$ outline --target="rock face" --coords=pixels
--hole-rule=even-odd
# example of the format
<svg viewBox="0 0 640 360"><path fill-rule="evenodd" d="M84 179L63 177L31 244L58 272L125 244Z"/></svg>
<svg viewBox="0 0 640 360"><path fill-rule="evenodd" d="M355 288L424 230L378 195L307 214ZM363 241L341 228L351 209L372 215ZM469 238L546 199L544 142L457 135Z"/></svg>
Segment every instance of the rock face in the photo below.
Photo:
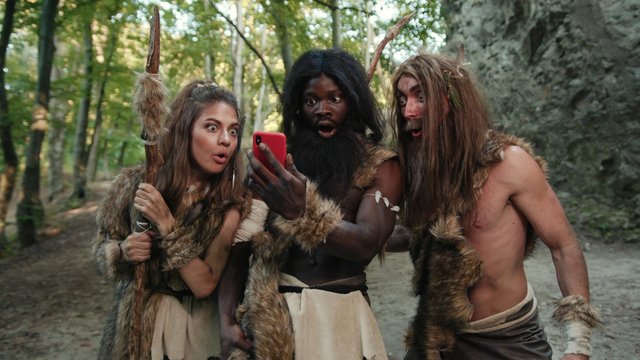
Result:
<svg viewBox="0 0 640 360"><path fill-rule="evenodd" d="M636 0L451 0L443 2L443 9L449 25L447 48L442 52L455 54L455 50L461 42L465 45L466 58L481 84L493 109L495 126L529 139L550 164L550 182L562 193L570 193L573 199L594 199L605 208L616 209L616 219L611 224L600 226L604 230L612 230L627 241L638 240L640 224L640 3ZM591 221L602 221L601 216L593 215Z"/></svg>

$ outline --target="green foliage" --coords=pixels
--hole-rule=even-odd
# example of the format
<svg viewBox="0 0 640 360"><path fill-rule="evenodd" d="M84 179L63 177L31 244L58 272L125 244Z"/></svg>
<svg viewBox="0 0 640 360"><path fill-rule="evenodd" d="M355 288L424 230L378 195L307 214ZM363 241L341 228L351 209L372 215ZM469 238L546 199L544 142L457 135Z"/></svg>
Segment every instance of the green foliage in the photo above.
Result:
<svg viewBox="0 0 640 360"><path fill-rule="evenodd" d="M126 151L121 158L124 166L144 161L144 151L139 139L140 125L131 105L136 75L144 70L148 46L149 24L152 8L150 1L130 0L107 0L103 1L75 0L61 2L56 23L56 50L51 95L57 105L67 108L64 119L53 119L50 126L65 126L65 154L73 153L73 137L84 75L83 66L82 24L91 21L94 47L93 81L95 94L103 76L107 77L102 114L103 120L99 170L106 161L112 170L117 170L123 146L126 142ZM195 1L179 0L172 2L160 2L162 29L161 52L161 76L172 97L182 85L195 78L205 78L204 60L207 55L213 59L212 79L223 86L231 87L233 70L232 47L238 40L235 29L220 15L219 10L235 22L235 1ZM331 47L331 9L316 0L261 0L253 2L242 0L244 25L241 30L247 39L260 53L280 89L284 81L285 71L281 49L284 41L288 39L293 59L310 49ZM387 78L398 52L414 52L430 39L431 31L440 31L438 2L429 0L407 1L371 0L373 12L365 12L366 1L340 1L343 47L363 61L365 57L368 16L373 21L376 44L401 15L411 11L417 11L414 19L386 49L381 60ZM18 153L22 154L30 121L35 87L38 28L41 6L40 2L19 2L6 65L6 80L9 98L10 119ZM266 87L262 116L266 128L274 130L280 118L277 98L269 80L263 77L263 64L249 47L245 46L243 54L243 100L248 121L245 135L251 131L258 104L258 93L263 83ZM90 111L88 136L92 135L96 114L96 93ZM384 104L383 81L376 76L371 84ZM106 62L110 50L112 33L117 35L115 53L110 64ZM261 44L263 31L267 34L265 45ZM68 158L66 164L68 171L71 165Z"/></svg>
<svg viewBox="0 0 640 360"><path fill-rule="evenodd" d="M596 196L580 197L564 192L559 192L558 195L564 207L571 224L585 235L592 238L605 240L604 241L610 243L621 241L636 243L640 241L640 218L636 213L635 217L629 215L635 212L620 206L612 204L605 198Z"/></svg>

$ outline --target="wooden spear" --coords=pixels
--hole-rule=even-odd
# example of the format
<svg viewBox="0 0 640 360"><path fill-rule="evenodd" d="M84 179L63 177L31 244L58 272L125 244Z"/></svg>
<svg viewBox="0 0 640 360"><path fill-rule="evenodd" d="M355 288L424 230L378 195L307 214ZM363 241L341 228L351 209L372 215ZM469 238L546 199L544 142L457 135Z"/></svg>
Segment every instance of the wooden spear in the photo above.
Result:
<svg viewBox="0 0 640 360"><path fill-rule="evenodd" d="M145 183L156 184L157 172L163 161L158 146L158 141L162 131L161 121L169 111L164 101L167 92L165 87L158 77L160 53L160 24L158 7L154 5L150 28L150 39L145 72L138 77L136 87L134 105L142 124L142 132L141 137L144 141L146 161ZM131 316L129 344L129 358L135 360L143 357L140 352L143 301L147 267L147 263L143 262L135 265L134 282L134 296ZM136 222L134 232L144 232L150 229L150 222L140 215Z"/></svg>
<svg viewBox="0 0 640 360"><path fill-rule="evenodd" d="M413 13L410 13L402 18L394 25L389 28L386 33L384 37L377 47L373 58L368 70L367 75L367 79L369 83L372 78L377 64L381 56L383 50L387 44L397 36L404 25L409 22L413 15Z"/></svg>

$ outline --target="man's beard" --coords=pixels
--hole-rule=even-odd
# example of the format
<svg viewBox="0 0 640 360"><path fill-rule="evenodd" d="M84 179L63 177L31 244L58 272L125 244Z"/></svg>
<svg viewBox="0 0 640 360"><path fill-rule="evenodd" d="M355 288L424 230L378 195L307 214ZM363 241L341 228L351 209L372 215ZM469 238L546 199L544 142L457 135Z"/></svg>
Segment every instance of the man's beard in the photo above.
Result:
<svg viewBox="0 0 640 360"><path fill-rule="evenodd" d="M321 194L335 200L340 200L349 188L352 182L352 178L364 156L363 144L361 136L342 126L332 138L322 138L315 130L307 128L300 129L295 138L290 140L291 147L290 151L292 155L297 169L303 174L316 183Z"/></svg>
<svg viewBox="0 0 640 360"><path fill-rule="evenodd" d="M422 213L425 208L425 201L424 196L425 192L426 180L425 170L426 165L424 160L425 156L421 141L410 140L405 142L403 151L406 171L406 180L408 181L407 192L405 195L406 205L413 216L409 216L410 223L417 218L422 218L416 213Z"/></svg>

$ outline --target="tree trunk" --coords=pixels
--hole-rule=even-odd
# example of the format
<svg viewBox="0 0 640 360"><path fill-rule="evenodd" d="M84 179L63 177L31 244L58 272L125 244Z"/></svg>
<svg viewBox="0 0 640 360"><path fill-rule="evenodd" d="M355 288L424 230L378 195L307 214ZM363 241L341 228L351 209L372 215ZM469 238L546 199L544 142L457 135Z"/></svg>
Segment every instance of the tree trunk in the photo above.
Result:
<svg viewBox="0 0 640 360"><path fill-rule="evenodd" d="M69 102L63 97L53 97L50 102L50 111L51 115L49 123L50 123L47 136L48 138L48 169L47 173L48 193L47 200L50 202L63 192L65 183L63 175L64 163L64 145L66 134L65 120L70 110ZM54 65L52 69L52 81L54 82L62 77L62 71L59 67ZM59 54L61 53L59 45L61 43L55 39L55 45Z"/></svg>
<svg viewBox="0 0 640 360"><path fill-rule="evenodd" d="M242 54L244 47L244 43L239 34L236 33L235 40L235 45L233 51L234 66L233 83L233 91L237 99L239 108L242 109L243 105L242 77L243 73L243 61ZM236 22L237 28L243 31L244 26L241 0L236 0Z"/></svg>
<svg viewBox="0 0 640 360"><path fill-rule="evenodd" d="M105 93L106 85L110 77L110 72L112 60L116 49L117 39L119 33L118 28L112 28L111 30L107 52L107 56L104 63L105 68L103 74L99 87L96 109L96 118L94 126L94 131L90 147L88 162L87 175L88 179L93 180L95 179L96 175L97 162L99 145L99 137L101 132L101 128L103 120L103 113L102 109Z"/></svg>
<svg viewBox="0 0 640 360"><path fill-rule="evenodd" d="M204 68L206 80L213 81L215 81L214 76L214 70L213 72L215 62L214 61L214 57L211 53L207 52L204 56ZM204 3L205 13L209 14L209 5L210 7L209 1L204 1Z"/></svg>
<svg viewBox="0 0 640 360"><path fill-rule="evenodd" d="M40 153L45 132L47 128L48 108L50 93L50 79L55 49L53 39L55 28L55 17L59 0L44 0L39 29L38 75L34 108L32 114L32 121L30 129L28 145L26 151L26 163L23 178L23 194L17 210L18 239L22 247L32 245L36 240L36 229L41 225L44 215L40 194Z"/></svg>
<svg viewBox="0 0 640 360"><path fill-rule="evenodd" d="M372 4L370 0L366 0L366 14L367 32L366 41L364 49L364 65L365 69L369 68L371 61L371 47L373 43L374 39L373 28L373 23L371 17L371 10Z"/></svg>
<svg viewBox="0 0 640 360"><path fill-rule="evenodd" d="M16 0L7 0L2 29L0 37L0 140L2 144L2 149L4 161L4 171L0 177L0 253L5 247L7 242L5 230L6 224L6 216L15 186L15 182L18 165L18 160L12 137L10 120L9 119L9 109L5 87L5 82L4 71L6 60L6 53L13 27L13 18L15 11Z"/></svg>
<svg viewBox="0 0 640 360"><path fill-rule="evenodd" d="M269 11L273 19L280 45L281 54L286 74L294 62L293 61L291 38L289 31L290 23L288 19L291 19L288 13L288 9L281 1L273 1L270 6Z"/></svg>
<svg viewBox="0 0 640 360"><path fill-rule="evenodd" d="M121 146L117 161L117 167L121 169L124 165L124 158L128 144L128 138L124 136L124 139L121 145ZM131 117L130 116L127 121L126 135L127 134L131 134L133 121Z"/></svg>
<svg viewBox="0 0 640 360"><path fill-rule="evenodd" d="M84 25L84 37L85 55L84 59L85 67L83 92L77 119L75 136L74 140L73 173L73 190L71 199L84 200L87 177L86 169L87 165L87 153L86 149L88 120L92 89L93 65L92 66L93 59L92 50L93 44L92 39L91 18Z"/></svg>
<svg viewBox="0 0 640 360"><path fill-rule="evenodd" d="M262 66L261 73L261 84L259 90L258 102L255 115L253 131L257 131L262 130L263 126L263 107L266 88L266 69ZM262 35L261 42L261 48L264 53L266 46L266 36L267 34L266 27L262 25L261 30Z"/></svg>
<svg viewBox="0 0 640 360"><path fill-rule="evenodd" d="M334 48L342 48L341 29L341 15L338 0L332 0L332 9L331 13L332 21L332 42Z"/></svg>

